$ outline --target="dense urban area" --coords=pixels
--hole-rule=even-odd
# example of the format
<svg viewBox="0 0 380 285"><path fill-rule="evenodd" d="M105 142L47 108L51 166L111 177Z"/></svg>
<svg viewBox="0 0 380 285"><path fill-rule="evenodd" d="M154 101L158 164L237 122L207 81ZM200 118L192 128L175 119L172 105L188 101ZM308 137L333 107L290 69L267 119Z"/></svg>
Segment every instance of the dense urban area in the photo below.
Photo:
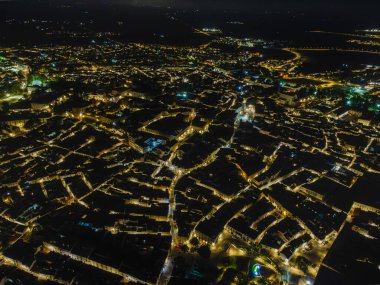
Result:
<svg viewBox="0 0 380 285"><path fill-rule="evenodd" d="M100 284L277 284L324 285L344 277L348 284L377 284L380 280L380 32L375 26L349 32L309 31L312 35L345 38L344 46L295 46L290 41L234 37L213 26L193 27L192 32L208 40L196 46L153 43L129 43L117 40L115 31L91 33L82 22L83 29L75 30L37 19L21 23L7 18L6 26L29 25L48 36L82 39L80 44L57 43L49 45L16 45L0 47L0 284ZM175 25L175 14L168 14ZM238 21L228 25L244 25Z"/></svg>

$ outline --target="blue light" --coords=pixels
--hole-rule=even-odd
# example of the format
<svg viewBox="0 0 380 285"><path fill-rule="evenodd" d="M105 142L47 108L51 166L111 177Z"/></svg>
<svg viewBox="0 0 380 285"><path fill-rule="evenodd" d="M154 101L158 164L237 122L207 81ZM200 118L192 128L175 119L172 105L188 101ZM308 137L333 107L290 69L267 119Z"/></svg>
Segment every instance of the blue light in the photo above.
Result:
<svg viewBox="0 0 380 285"><path fill-rule="evenodd" d="M183 91L178 93L177 92L176 96L178 99L185 100L189 99L191 96L191 94L187 93L189 92Z"/></svg>
<svg viewBox="0 0 380 285"><path fill-rule="evenodd" d="M261 276L261 270L262 266L259 264L254 264L252 267L252 272L254 277L256 278Z"/></svg>
<svg viewBox="0 0 380 285"><path fill-rule="evenodd" d="M151 152L156 148L160 146L160 145L165 143L165 141L160 139L152 138L150 138L144 141L144 143L146 152L150 153Z"/></svg>
<svg viewBox="0 0 380 285"><path fill-rule="evenodd" d="M31 85L32 86L42 87L43 86L43 82L39 79L33 79Z"/></svg>
<svg viewBox="0 0 380 285"><path fill-rule="evenodd" d="M77 225L93 230L91 231L97 232L101 230L99 228L95 228L93 225L93 224L86 222L81 221L77 223L79 224Z"/></svg>

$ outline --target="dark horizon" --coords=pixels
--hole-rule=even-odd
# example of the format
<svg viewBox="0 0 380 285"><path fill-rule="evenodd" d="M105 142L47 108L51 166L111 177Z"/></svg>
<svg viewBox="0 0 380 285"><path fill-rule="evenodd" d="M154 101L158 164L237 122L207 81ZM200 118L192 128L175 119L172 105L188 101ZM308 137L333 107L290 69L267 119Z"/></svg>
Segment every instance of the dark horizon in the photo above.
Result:
<svg viewBox="0 0 380 285"><path fill-rule="evenodd" d="M379 5L376 0L350 1L337 0L333 1L323 0L318 1L314 0L309 1L293 0L282 1L278 0L260 1L239 0L235 1L219 0L144 0L0 0L0 6L15 5L22 9L22 7L27 7L30 14L37 13L42 14L47 9L62 6L66 6L88 8L94 8L106 11L114 11L126 9L130 7L134 8L179 9L186 11L196 11L204 14L234 16L239 15L243 16L277 14L286 16L290 19L296 16L301 16L310 17L310 20L323 22L328 21L340 23L344 22L347 23L359 24L380 25L378 14ZM12 7L5 10L5 18L7 15L7 10L12 13Z"/></svg>
<svg viewBox="0 0 380 285"><path fill-rule="evenodd" d="M371 11L375 8L380 8L377 0L366 0L362 1L352 0L336 0L332 1L326 0L311 0L307 1L299 0L285 0L287 1L275 0L262 1L260 0L237 0L233 1L227 0L2 0L1 2L48 3L69 3L86 4L109 5L119 4L123 5L161 7L192 8L206 8L215 10L224 9L244 10L249 9L254 9L261 10L265 9L284 10L300 10L311 11L314 9L327 12L331 10L356 13L367 12Z"/></svg>

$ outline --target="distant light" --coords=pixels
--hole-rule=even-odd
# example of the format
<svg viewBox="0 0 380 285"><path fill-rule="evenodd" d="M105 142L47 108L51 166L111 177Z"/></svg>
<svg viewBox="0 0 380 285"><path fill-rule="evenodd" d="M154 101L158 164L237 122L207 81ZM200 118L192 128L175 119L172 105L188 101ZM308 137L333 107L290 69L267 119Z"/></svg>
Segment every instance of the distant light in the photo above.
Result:
<svg viewBox="0 0 380 285"><path fill-rule="evenodd" d="M184 99L188 99L189 97L189 96L188 92L184 91L177 93L176 96L177 98Z"/></svg>

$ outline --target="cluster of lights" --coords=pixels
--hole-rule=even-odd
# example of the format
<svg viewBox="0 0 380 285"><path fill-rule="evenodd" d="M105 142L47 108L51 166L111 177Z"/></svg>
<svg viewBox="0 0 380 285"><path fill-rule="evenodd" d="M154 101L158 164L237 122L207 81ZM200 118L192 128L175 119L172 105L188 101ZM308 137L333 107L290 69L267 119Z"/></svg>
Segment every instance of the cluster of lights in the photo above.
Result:
<svg viewBox="0 0 380 285"><path fill-rule="evenodd" d="M182 92L180 92L176 94L176 97L180 99L185 100L189 98L189 96L188 92L184 91Z"/></svg>

